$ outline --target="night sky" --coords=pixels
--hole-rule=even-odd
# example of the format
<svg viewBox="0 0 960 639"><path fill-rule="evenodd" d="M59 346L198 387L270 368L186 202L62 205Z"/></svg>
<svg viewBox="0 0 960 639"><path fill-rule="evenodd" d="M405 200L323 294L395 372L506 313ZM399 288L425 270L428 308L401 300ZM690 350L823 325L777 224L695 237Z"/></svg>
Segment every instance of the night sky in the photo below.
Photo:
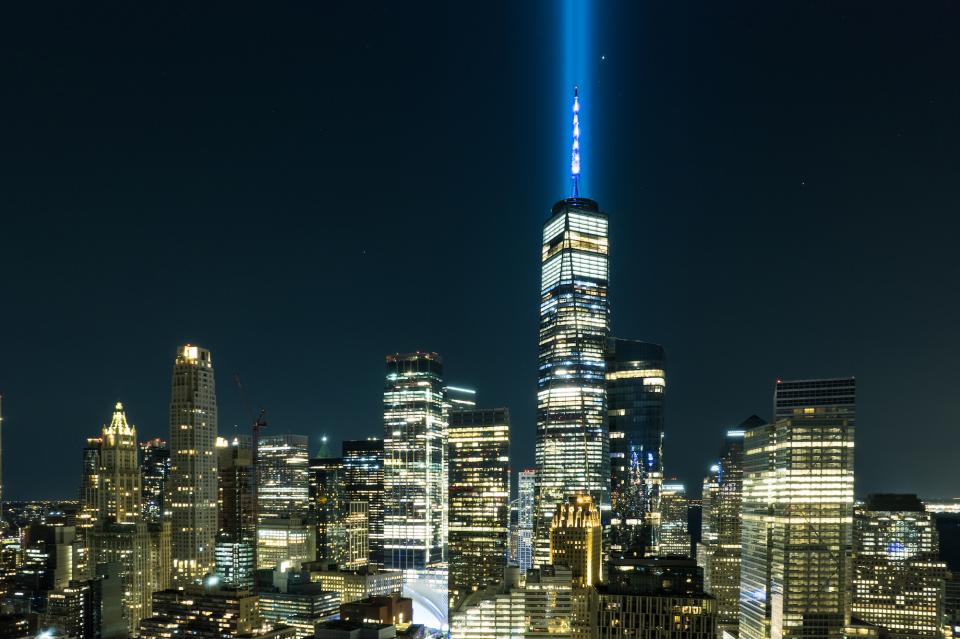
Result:
<svg viewBox="0 0 960 639"><path fill-rule="evenodd" d="M108 421L114 401L122 400L142 439L166 434L171 368L177 345L190 341L213 350L222 434L249 423L232 377L239 372L255 406L268 409L269 432L326 433L334 440L380 434L384 354L419 349L442 353L449 382L477 387L481 405L511 408L514 470L533 464L540 229L554 201L568 195L567 160L570 83L579 82L584 106L584 194L599 201L611 220L613 333L663 343L668 355L666 471L696 485L718 451L724 431L754 413L770 418L774 379L853 375L858 379L857 493L897 490L935 496L959 494L960 357L957 241L960 234L960 43L956 2L741 2L607 1L568 12L558 0L532 2L416 3L7 3L0 11L0 388L3 394L5 498L75 497L83 441Z"/></svg>

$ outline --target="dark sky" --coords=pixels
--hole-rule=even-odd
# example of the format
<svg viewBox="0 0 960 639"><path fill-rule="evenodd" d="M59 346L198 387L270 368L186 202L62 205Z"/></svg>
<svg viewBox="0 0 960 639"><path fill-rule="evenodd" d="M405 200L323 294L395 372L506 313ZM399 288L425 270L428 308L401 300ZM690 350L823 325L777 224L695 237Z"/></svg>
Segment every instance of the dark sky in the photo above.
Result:
<svg viewBox="0 0 960 639"><path fill-rule="evenodd" d="M449 381L478 387L481 404L511 407L515 470L531 464L534 437L539 234L552 202L567 195L563 155L568 139L559 2L410 3L6 3L0 13L0 389L4 395L4 477L8 499L75 496L83 439L97 432L119 398L143 437L166 434L171 364L177 345L191 340L213 350L223 433L248 422L231 377L240 372L255 404L267 407L271 429L343 438L379 434L384 354L426 348L444 355ZM660 341L669 353L666 470L696 484L717 452L724 430L754 413L769 418L775 377L858 376L857 491L915 491L928 496L959 493L960 360L957 238L960 231L960 44L957 2L687 2L626 0L596 3L586 61L585 193L599 201L611 219L613 324L616 335Z"/></svg>

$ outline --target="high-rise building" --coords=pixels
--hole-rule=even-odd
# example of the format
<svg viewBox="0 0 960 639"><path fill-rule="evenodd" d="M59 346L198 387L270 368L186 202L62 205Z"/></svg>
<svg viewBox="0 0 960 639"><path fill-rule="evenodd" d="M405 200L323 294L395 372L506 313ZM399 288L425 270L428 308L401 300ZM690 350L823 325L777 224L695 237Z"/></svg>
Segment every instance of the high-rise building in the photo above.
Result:
<svg viewBox="0 0 960 639"><path fill-rule="evenodd" d="M948 573L946 564L939 559L938 536L933 514L925 512L923 503L914 495L876 494L868 497L865 503L855 508L854 525L854 571L852 587L852 613L856 618L881 627L889 637L934 637L940 635L944 609L944 585Z"/></svg>
<svg viewBox="0 0 960 639"><path fill-rule="evenodd" d="M261 435L257 447L257 491L258 499L257 512L259 521L277 517L282 518L307 518L310 512L310 497L309 492L310 478L308 440L306 435L287 434Z"/></svg>
<svg viewBox="0 0 960 639"><path fill-rule="evenodd" d="M536 471L532 469L525 469L518 473L517 523L516 544L516 561L523 575L533 567L534 515L535 511L534 506L536 478Z"/></svg>
<svg viewBox="0 0 960 639"><path fill-rule="evenodd" d="M311 582L309 572L305 571L277 569L273 571L260 570L257 575L260 615L265 621L275 624L283 624L294 628L298 639L313 638L316 624L332 618L337 614L341 603L339 593L325 590L320 583Z"/></svg>
<svg viewBox="0 0 960 639"><path fill-rule="evenodd" d="M342 456L344 483L346 498L351 502L367 502L368 526L369 560L372 565L383 566L383 529L384 461L384 445L382 439L369 438L364 440L347 440L342 443Z"/></svg>
<svg viewBox="0 0 960 639"><path fill-rule="evenodd" d="M118 523L132 523L140 520L142 499L141 490L141 473L138 458L138 449L135 427L128 424L122 403L116 402L110 425L103 427L100 443L100 482L98 494L100 517Z"/></svg>
<svg viewBox="0 0 960 639"><path fill-rule="evenodd" d="M742 516L742 550L739 633L742 639L789 639L793 637L841 638L850 619L849 598L854 482L855 383L853 378L777 382L774 405L775 423L747 428L744 439L744 462Z"/></svg>
<svg viewBox="0 0 960 639"><path fill-rule="evenodd" d="M316 547L316 528L314 524L304 519L271 517L260 522L257 529L257 547L256 560L258 569L273 569L277 567L298 569L305 563L315 561L317 552Z"/></svg>
<svg viewBox="0 0 960 639"><path fill-rule="evenodd" d="M739 617L740 570L741 560L741 511L743 472L743 442L745 430L765 424L763 420L754 415L743 422L738 428L727 431L713 478L709 495L706 480L703 501L702 533L697 558L704 572L704 590L716 598L719 629L732 631L736 629Z"/></svg>
<svg viewBox="0 0 960 639"><path fill-rule="evenodd" d="M551 522L550 539L550 563L554 565L565 565L571 569L573 582L579 586L591 586L602 581L602 531L599 511L588 494L572 496L557 506Z"/></svg>
<svg viewBox="0 0 960 639"><path fill-rule="evenodd" d="M574 131L573 196L557 202L544 226L542 235L537 438L535 450L537 473L535 564L547 563L550 523L555 507L572 494L589 494L601 510L609 507L610 471L604 351L609 332L608 283L608 219L596 202L579 196L579 102L574 95Z"/></svg>
<svg viewBox="0 0 960 639"><path fill-rule="evenodd" d="M166 505L165 498L167 482L170 470L170 450L166 442L157 438L140 444L141 454L141 484L143 517L149 523L160 523L164 516Z"/></svg>
<svg viewBox="0 0 960 639"><path fill-rule="evenodd" d="M661 490L660 511L660 530L658 552L660 556L672 556L691 557L691 539L688 523L688 513L689 503L684 484L675 482L663 483Z"/></svg>
<svg viewBox="0 0 960 639"><path fill-rule="evenodd" d="M180 586L195 583L214 570L214 548L217 529L217 484L216 463L217 409L214 374L210 350L187 344L178 350L173 370L170 410L170 473L167 506L171 512L172 534L172 563L174 583Z"/></svg>
<svg viewBox="0 0 960 639"><path fill-rule="evenodd" d="M166 639L170 637L188 635L200 639L221 639L225 637L252 636L261 626L256 596L249 591L207 590L196 587L184 589L168 589L153 593L153 616L142 620L140 627L140 637L144 639Z"/></svg>
<svg viewBox="0 0 960 639"><path fill-rule="evenodd" d="M442 562L445 543L442 534L446 477L443 473L447 430L445 422L443 368L440 356L434 353L391 354L386 358L387 372L383 398L384 416L384 538L385 564L387 568L403 570L420 570Z"/></svg>
<svg viewBox="0 0 960 639"><path fill-rule="evenodd" d="M313 517L316 523L317 559L334 562L345 569L348 558L349 544L347 536L347 517L349 513L349 503L347 499L343 464L341 458L320 458L310 460L310 494L313 510Z"/></svg>
<svg viewBox="0 0 960 639"><path fill-rule="evenodd" d="M448 593L451 607L472 592L484 589L502 579L507 560L509 527L510 469L509 462L509 411L505 408L491 409L455 410L450 412L448 443L449 485Z"/></svg>
<svg viewBox="0 0 960 639"><path fill-rule="evenodd" d="M400 592L403 586L403 574L396 571L377 571L365 569L357 570L342 570L333 563L323 562L315 562L303 568L310 571L312 581L322 584L324 590L339 592L341 603L353 602L371 596L384 596Z"/></svg>
<svg viewBox="0 0 960 639"><path fill-rule="evenodd" d="M247 437L235 437L230 441L218 437L218 531L215 548L215 573L223 585L239 588L252 588L255 565L256 525L256 503L252 440Z"/></svg>
<svg viewBox="0 0 960 639"><path fill-rule="evenodd" d="M606 357L606 382L610 445L612 518L610 535L611 553L622 555L630 551L639 551L643 554L657 554L660 508L660 494L663 478L662 446L664 430L664 411L666 384L664 347L653 343L611 337L607 340Z"/></svg>
<svg viewBox="0 0 960 639"><path fill-rule="evenodd" d="M362 569L370 565L369 532L369 505L367 501L348 501L345 521L346 537L346 554L344 568L348 570Z"/></svg>

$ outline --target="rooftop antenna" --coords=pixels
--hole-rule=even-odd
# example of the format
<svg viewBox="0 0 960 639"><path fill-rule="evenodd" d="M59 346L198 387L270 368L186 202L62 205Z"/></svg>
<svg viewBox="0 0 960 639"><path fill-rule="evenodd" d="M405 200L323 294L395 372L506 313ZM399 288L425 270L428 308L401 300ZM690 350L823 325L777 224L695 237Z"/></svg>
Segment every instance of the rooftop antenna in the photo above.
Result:
<svg viewBox="0 0 960 639"><path fill-rule="evenodd" d="M579 110L578 87L575 86L574 91L573 110L573 129L572 144L571 167L572 189L572 195L575 199L579 197L580 157L580 143Z"/></svg>

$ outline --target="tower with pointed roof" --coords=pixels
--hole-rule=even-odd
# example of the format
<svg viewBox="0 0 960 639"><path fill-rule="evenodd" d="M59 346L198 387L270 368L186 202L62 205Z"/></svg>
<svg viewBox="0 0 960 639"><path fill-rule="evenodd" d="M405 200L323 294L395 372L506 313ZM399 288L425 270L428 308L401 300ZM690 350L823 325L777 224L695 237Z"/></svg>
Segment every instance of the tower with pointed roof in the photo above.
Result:
<svg viewBox="0 0 960 639"><path fill-rule="evenodd" d="M100 485L98 493L100 517L119 523L130 523L139 521L142 507L141 481L136 434L136 428L128 423L122 402L116 402L110 425L103 426L100 447Z"/></svg>
<svg viewBox="0 0 960 639"><path fill-rule="evenodd" d="M579 92L574 90L571 166L572 195L553 205L542 234L537 437L536 441L535 536L534 563L542 566L549 561L549 537L551 520L557 506L573 495L586 494L602 509L609 509L610 475L604 350L609 333L608 278L608 220L596 202L580 195L580 149Z"/></svg>

